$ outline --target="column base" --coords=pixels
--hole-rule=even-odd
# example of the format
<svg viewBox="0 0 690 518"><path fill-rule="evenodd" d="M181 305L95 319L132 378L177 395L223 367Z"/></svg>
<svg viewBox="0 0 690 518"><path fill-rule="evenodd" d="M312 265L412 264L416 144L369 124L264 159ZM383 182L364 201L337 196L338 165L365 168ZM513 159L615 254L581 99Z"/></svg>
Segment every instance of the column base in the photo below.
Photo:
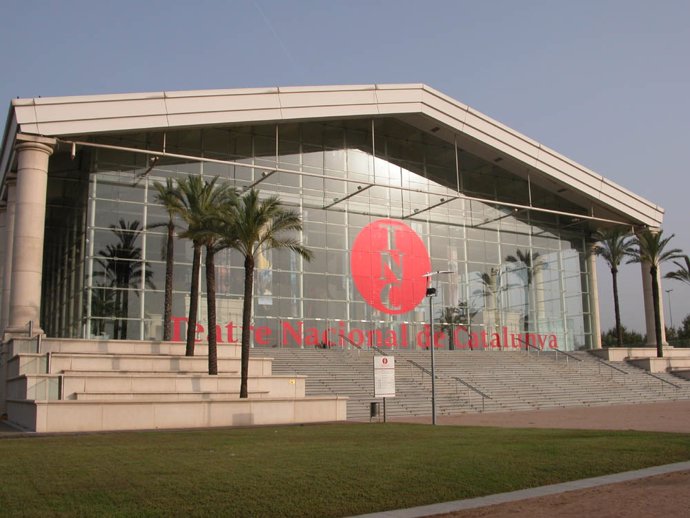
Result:
<svg viewBox="0 0 690 518"><path fill-rule="evenodd" d="M31 335L29 331L25 325L20 327L7 327L4 331L2 337L2 343L5 343L12 339L17 338L33 338L39 335L45 336L45 332L39 327L34 327Z"/></svg>

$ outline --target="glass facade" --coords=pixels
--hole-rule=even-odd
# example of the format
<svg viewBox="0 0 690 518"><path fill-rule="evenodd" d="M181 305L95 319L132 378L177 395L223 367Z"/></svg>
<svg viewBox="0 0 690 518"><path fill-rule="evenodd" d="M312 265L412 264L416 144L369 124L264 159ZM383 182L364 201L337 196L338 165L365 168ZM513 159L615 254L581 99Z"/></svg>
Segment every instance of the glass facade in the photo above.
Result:
<svg viewBox="0 0 690 518"><path fill-rule="evenodd" d="M420 238L428 254L430 270L452 270L431 280L438 291L433 300L437 347L450 348L516 347L527 341L537 347L573 350L591 346L586 240L589 228L575 216L586 210L500 167L431 134L393 118L382 118L257 125L83 137L94 145L81 147L76 160L51 159L44 276L43 324L50 336L162 339L167 212L157 203L153 183L192 174L221 178L239 189L254 186L266 194L278 194L283 203L301 212L305 226L300 240L315 253L311 263L288 251L268 251L258 256L254 300L254 343L279 347L322 346L428 347L429 299L421 297L410 311L399 313L377 309L361 292L352 275L353 244L363 229L384 219L402 223ZM222 343L239 341L243 283L243 260L236 251L224 250L216 256L217 303ZM184 339L188 307L192 252L190 242L176 238L173 311L174 337ZM401 275L406 263L397 259L386 264L394 281ZM205 337L205 295L201 291L199 339Z"/></svg>

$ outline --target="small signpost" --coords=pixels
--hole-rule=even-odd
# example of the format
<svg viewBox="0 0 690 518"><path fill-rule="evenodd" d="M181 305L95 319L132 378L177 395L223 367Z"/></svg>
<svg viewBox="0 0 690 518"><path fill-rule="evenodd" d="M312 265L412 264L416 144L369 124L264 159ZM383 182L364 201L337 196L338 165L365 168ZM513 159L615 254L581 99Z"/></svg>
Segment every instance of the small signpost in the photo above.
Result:
<svg viewBox="0 0 690 518"><path fill-rule="evenodd" d="M386 398L391 397L395 397L395 358L391 356L373 356L374 384L374 398L383 398L383 406L384 424L386 421Z"/></svg>

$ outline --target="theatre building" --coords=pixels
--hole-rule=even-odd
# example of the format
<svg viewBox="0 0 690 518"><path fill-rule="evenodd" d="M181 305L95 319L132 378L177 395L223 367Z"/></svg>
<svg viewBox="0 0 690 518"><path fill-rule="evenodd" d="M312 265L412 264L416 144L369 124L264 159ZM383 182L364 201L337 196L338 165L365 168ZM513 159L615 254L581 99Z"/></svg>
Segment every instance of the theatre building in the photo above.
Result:
<svg viewBox="0 0 690 518"><path fill-rule="evenodd" d="M428 348L430 317L435 318L437 348L515 348L530 345L567 351L598 347L600 335L595 262L589 251L594 230L622 224L632 229L661 227L662 209L541 144L424 85L408 84L221 90L23 99L11 101L1 148L2 188L1 193L2 327L5 339L31 331L57 338L156 340L162 339L167 212L157 203L154 183L196 174L226 182L241 192L251 188L279 196L284 204L300 212L305 226L299 238L314 254L311 263L287 251L266 251L258 257L253 305L254 345L272 347L356 347ZM217 300L221 343L239 341L243 286L243 258L227 249L216 256ZM181 340L186 334L192 252L190 242L179 238L175 243L173 319L174 339ZM201 292L198 339L205 341L205 292ZM431 316L427 287L437 287Z"/></svg>

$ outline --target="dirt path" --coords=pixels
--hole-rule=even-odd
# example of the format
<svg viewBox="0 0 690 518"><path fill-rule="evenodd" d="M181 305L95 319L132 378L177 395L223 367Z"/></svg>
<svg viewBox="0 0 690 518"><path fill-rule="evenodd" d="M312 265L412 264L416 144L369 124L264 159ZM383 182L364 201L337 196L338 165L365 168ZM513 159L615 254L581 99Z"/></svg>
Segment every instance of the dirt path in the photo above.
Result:
<svg viewBox="0 0 690 518"><path fill-rule="evenodd" d="M462 518L512 518L519 516L534 518L576 518L587 517L606 518L623 517L628 518L690 516L690 471L660 475L629 482L607 485L591 489L579 490L558 494L457 512L438 516Z"/></svg>

